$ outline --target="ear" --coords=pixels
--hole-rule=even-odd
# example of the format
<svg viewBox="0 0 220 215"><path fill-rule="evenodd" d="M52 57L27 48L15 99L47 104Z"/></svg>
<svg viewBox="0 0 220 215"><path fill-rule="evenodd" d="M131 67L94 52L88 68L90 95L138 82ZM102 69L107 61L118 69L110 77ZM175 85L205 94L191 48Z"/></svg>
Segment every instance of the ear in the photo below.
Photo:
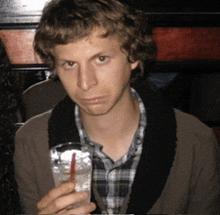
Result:
<svg viewBox="0 0 220 215"><path fill-rule="evenodd" d="M131 62L131 67L133 71L136 67L137 69L138 64L139 66L139 61L138 60L136 61L132 63Z"/></svg>

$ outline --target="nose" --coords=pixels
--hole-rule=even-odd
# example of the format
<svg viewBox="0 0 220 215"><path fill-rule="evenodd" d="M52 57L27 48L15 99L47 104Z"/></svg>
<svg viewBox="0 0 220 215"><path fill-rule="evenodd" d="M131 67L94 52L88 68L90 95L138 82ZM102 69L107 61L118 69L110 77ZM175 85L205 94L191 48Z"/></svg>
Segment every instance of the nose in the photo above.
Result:
<svg viewBox="0 0 220 215"><path fill-rule="evenodd" d="M93 66L91 65L83 65L85 66L80 66L79 70L78 71L78 78L77 83L78 87L85 91L87 91L91 88L97 85L98 81L97 82L96 72Z"/></svg>

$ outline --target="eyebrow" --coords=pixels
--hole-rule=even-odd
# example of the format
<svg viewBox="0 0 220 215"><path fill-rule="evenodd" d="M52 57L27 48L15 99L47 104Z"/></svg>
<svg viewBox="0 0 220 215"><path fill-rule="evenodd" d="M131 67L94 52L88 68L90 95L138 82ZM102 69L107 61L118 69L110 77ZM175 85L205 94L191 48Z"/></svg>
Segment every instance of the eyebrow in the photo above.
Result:
<svg viewBox="0 0 220 215"><path fill-rule="evenodd" d="M90 60L92 60L100 56L104 56L108 54L105 52L100 52L96 54L89 59Z"/></svg>
<svg viewBox="0 0 220 215"><path fill-rule="evenodd" d="M96 54L95 54L89 58L89 62L90 61L100 56L110 55L109 54L113 52L111 51L107 52L109 53L105 52L99 52ZM60 62L75 62L77 61L62 58L59 59L59 58L55 61Z"/></svg>

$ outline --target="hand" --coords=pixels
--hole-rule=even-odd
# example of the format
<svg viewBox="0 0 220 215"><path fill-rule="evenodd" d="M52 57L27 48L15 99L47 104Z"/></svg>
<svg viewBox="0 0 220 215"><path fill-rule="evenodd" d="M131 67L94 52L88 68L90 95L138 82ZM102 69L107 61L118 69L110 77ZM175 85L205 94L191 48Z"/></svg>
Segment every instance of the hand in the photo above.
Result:
<svg viewBox="0 0 220 215"><path fill-rule="evenodd" d="M37 204L37 209L38 207L39 214L52 214L56 213L63 214L87 214L95 210L96 207L94 203L88 203L78 208L72 208L71 205L73 205L78 202L85 201L89 196L87 192L74 192L74 190L75 186L73 182L65 182L67 183L63 183L57 187L48 192L48 194L43 197Z"/></svg>

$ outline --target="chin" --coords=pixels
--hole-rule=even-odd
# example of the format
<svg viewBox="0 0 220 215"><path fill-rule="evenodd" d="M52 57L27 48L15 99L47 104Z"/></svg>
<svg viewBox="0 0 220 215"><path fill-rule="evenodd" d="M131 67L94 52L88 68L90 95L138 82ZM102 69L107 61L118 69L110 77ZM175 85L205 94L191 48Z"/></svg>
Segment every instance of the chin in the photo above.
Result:
<svg viewBox="0 0 220 215"><path fill-rule="evenodd" d="M94 111L88 110L90 111L85 111L87 115L94 116L102 116L106 115L109 111Z"/></svg>
<svg viewBox="0 0 220 215"><path fill-rule="evenodd" d="M95 107L93 108L82 108L83 112L87 114L87 115L94 116L103 116L107 114L111 111L111 108L101 107Z"/></svg>

